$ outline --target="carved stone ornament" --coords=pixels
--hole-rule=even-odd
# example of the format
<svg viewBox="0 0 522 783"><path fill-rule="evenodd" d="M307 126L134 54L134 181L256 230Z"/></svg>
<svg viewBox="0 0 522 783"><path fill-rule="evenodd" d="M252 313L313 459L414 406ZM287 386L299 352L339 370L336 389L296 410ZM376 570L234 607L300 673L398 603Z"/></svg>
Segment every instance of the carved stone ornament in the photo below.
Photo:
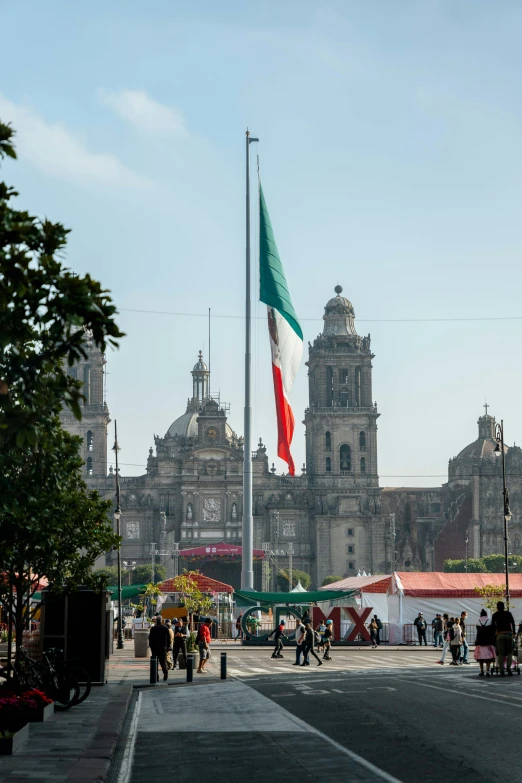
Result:
<svg viewBox="0 0 522 783"><path fill-rule="evenodd" d="M203 522L221 522L221 504L219 499L215 498L203 498Z"/></svg>
<svg viewBox="0 0 522 783"><path fill-rule="evenodd" d="M135 540L140 538L140 521L126 521L126 538L130 540Z"/></svg>

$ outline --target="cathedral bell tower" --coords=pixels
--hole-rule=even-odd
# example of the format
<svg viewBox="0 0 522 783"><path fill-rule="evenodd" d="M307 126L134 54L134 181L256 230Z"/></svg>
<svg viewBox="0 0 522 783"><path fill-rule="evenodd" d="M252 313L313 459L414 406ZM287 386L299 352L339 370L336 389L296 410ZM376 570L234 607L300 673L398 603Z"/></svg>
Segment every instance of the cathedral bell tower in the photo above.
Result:
<svg viewBox="0 0 522 783"><path fill-rule="evenodd" d="M90 338L85 346L87 357L81 359L72 367L68 371L71 376L82 382L82 392L84 399L81 405L82 411L82 421L77 421L69 409L64 407L60 416L63 428L72 434L80 436L83 440L80 453L84 461L83 476L86 480L104 478L107 474L107 428L110 421L109 412L104 397L104 375L106 359L104 355L96 346Z"/></svg>
<svg viewBox="0 0 522 783"><path fill-rule="evenodd" d="M372 399L372 353L370 347L370 336L361 337L356 333L354 308L349 300L341 295L343 289L338 284L335 288L336 296L328 301L325 307L323 331L309 347L309 406L305 413L307 462L307 473L315 486L361 487L378 487L377 458L377 408Z"/></svg>

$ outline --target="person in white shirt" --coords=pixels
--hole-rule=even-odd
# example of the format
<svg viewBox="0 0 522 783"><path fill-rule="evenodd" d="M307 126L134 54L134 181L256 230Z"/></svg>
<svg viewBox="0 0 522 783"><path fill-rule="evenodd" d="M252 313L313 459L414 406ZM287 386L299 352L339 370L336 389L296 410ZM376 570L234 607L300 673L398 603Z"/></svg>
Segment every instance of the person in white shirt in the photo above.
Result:
<svg viewBox="0 0 522 783"><path fill-rule="evenodd" d="M298 621L295 633L296 647L296 662L292 665L300 665L301 661L301 656L304 651L305 635L305 628L302 622Z"/></svg>

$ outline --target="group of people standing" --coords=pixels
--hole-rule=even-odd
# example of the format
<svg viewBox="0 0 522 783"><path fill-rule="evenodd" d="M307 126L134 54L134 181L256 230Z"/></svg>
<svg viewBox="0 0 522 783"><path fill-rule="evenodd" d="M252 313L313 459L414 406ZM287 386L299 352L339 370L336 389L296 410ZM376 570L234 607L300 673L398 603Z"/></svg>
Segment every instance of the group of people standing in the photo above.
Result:
<svg viewBox="0 0 522 783"><path fill-rule="evenodd" d="M512 613L506 610L504 603L500 601L497 604L497 610L490 619L487 611L483 608L474 630L467 622L468 615L467 611L462 611L459 617L451 617L446 613L437 613L432 622L433 634L433 646L443 650L439 664L444 665L447 651L449 650L452 658L450 665L469 665L469 639L473 638L475 646L474 659L479 663L480 669L479 676L490 676L490 668L497 658L500 676L513 676L511 671L514 640L516 636L515 622ZM426 635L427 624L420 611L414 623L417 630L419 643L427 646Z"/></svg>
<svg viewBox="0 0 522 783"><path fill-rule="evenodd" d="M187 644L190 634L186 618L178 618L173 627L170 620L164 621L159 614L155 619L154 625L150 628L148 641L152 656L157 658L158 664L163 673L163 680L168 681L168 671L175 668L179 654L183 658L185 669L187 664ZM208 618L200 624L197 634L196 640L199 650L199 660L198 673L205 673L205 667L210 656L211 630L212 620Z"/></svg>

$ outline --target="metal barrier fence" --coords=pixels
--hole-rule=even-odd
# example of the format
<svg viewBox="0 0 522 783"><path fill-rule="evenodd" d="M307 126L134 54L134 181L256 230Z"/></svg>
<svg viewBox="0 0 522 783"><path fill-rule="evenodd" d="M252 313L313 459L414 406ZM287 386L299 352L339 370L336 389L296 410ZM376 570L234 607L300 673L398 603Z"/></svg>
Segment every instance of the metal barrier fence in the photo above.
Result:
<svg viewBox="0 0 522 783"><path fill-rule="evenodd" d="M417 628L412 624L404 624L403 629L403 643L409 645L419 645L419 638ZM434 632L432 627L429 624L426 630L426 640L428 645L433 645L434 639Z"/></svg>

